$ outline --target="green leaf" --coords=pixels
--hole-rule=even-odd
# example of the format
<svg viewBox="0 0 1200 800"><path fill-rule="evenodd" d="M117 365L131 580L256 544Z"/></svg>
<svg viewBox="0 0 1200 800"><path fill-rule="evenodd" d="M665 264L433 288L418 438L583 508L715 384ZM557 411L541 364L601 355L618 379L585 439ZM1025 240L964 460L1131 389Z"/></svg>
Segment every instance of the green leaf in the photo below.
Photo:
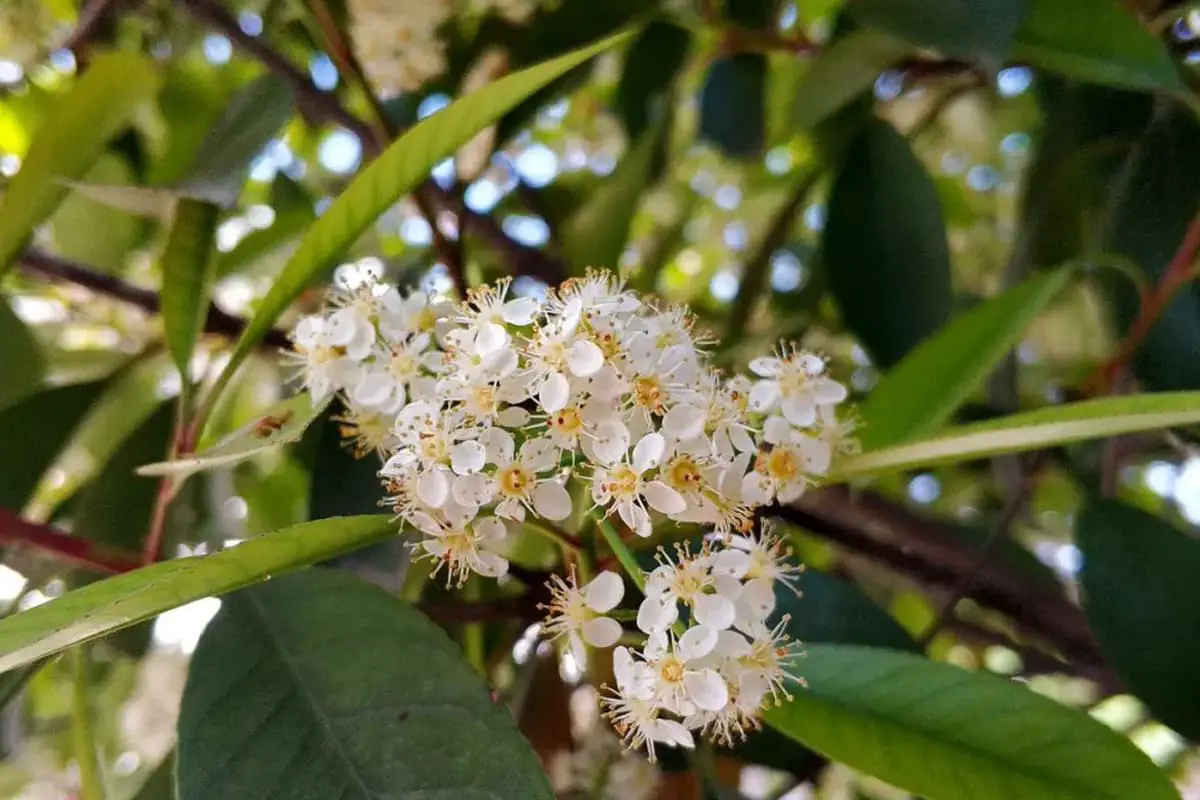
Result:
<svg viewBox="0 0 1200 800"><path fill-rule="evenodd" d="M0 413L0 507L19 511L29 502L40 479L59 453L86 412L101 395L105 386L104 381L51 389L33 395Z"/></svg>
<svg viewBox="0 0 1200 800"><path fill-rule="evenodd" d="M160 458L167 452L174 430L174 410L171 403L165 403L129 437L113 455L105 467L78 495L71 513L75 534L97 543L140 553L142 541L148 530L159 482L136 475L134 471L138 466L156 458Z"/></svg>
<svg viewBox="0 0 1200 800"><path fill-rule="evenodd" d="M41 384L45 371L44 357L39 345L30 330L11 308L5 298L0 294L0 393L0 410L17 403L37 390Z"/></svg>
<svg viewBox="0 0 1200 800"><path fill-rule="evenodd" d="M171 609L205 597L224 594L294 569L327 559L394 535L394 524L388 514L330 519L302 524L244 542L236 547L210 555L166 561L90 584L49 602L0 620L0 673L141 622Z"/></svg>
<svg viewBox="0 0 1200 800"><path fill-rule="evenodd" d="M1200 185L1189 179L1194 170L1200 170L1200 126L1190 112L1177 107L1157 117L1138 142L1128 166L1128 172L1114 194L1111 227L1107 234L1107 249L1124 256L1141 266L1151 284L1159 283L1200 207ZM1133 361L1133 372L1147 387L1158 390L1200 389L1200 286L1193 282L1181 287L1144 339ZM1109 288L1116 319L1123 330L1129 327L1140 312L1140 299L1123 280L1110 282Z"/></svg>
<svg viewBox="0 0 1200 800"><path fill-rule="evenodd" d="M1174 392L1105 398L1044 408L950 429L933 438L871 451L846 459L837 466L835 479L927 467L1083 441L1200 422L1200 392Z"/></svg>
<svg viewBox="0 0 1200 800"><path fill-rule="evenodd" d="M50 215L69 191L57 179L81 179L104 151L110 139L127 126L138 108L153 97L159 82L150 64L140 56L125 52L100 54L68 91L57 98L46 114L18 173L11 181L0 202L0 275L6 270L26 245L35 228Z"/></svg>
<svg viewBox="0 0 1200 800"><path fill-rule="evenodd" d="M143 222L123 209L113 209L110 204L95 201L86 191L75 190L69 193L50 218L49 224L57 254L96 268L108 274L114 274L121 270L132 249L138 245L142 236ZM123 158L110 153L101 156L85 177L90 184L128 184L133 178L132 171ZM77 183L70 181L61 181L69 187L77 188Z"/></svg>
<svg viewBox="0 0 1200 800"><path fill-rule="evenodd" d="M891 35L872 30L856 30L836 40L817 55L801 81L792 105L792 124L798 133L809 130L871 89L880 73L894 66L914 51L912 45Z"/></svg>
<svg viewBox="0 0 1200 800"><path fill-rule="evenodd" d="M60 180L62 184L73 191L67 202L77 195L92 203L131 215L161 220L169 219L178 202L185 199L201 201L206 199L199 194L169 187L150 187L124 183Z"/></svg>
<svg viewBox="0 0 1200 800"><path fill-rule="evenodd" d="M538 759L505 707L490 700L488 687L443 631L415 610L381 590L342 572L315 569L286 576L228 597L200 641L192 661L179 719L178 778L180 800L250 797L263 800L378 800L408 798L554 798Z"/></svg>
<svg viewBox="0 0 1200 800"><path fill-rule="evenodd" d="M107 383L103 395L93 403L75 429L50 468L60 473L53 484L43 484L35 497L39 519L47 519L52 511L104 467L123 442L147 420L163 402L177 395L178 387L175 370L166 354L160 351L135 363Z"/></svg>
<svg viewBox="0 0 1200 800"><path fill-rule="evenodd" d="M480 91L459 99L446 108L416 124L359 174L313 225L260 304L238 342L222 377L231 375L275 321L308 284L334 264L379 215L423 181L435 165L467 143L477 133L491 125L525 98L563 73L627 39L631 33L625 32L498 80Z"/></svg>
<svg viewBox="0 0 1200 800"><path fill-rule="evenodd" d="M147 776L135 795L129 800L175 800L176 796L175 787L175 754L171 751Z"/></svg>
<svg viewBox="0 0 1200 800"><path fill-rule="evenodd" d="M793 690L794 700L766 712L767 723L830 758L930 800L1144 800L1170 800L1178 797L1168 777L1129 741L1081 711L1062 706L1019 685L898 651L841 645L815 645L798 664L797 672L805 677L810 688Z"/></svg>
<svg viewBox="0 0 1200 800"><path fill-rule="evenodd" d="M1083 81L1131 89L1181 91L1184 87L1163 42L1151 33L1117 0L1026 0L1028 7L1024 22L1016 34L1013 51L1015 59Z"/></svg>
<svg viewBox="0 0 1200 800"><path fill-rule="evenodd" d="M998 68L1009 55L1014 35L1022 21L1025 0L990 0L981 3L970 0L849 0L846 10L862 24L888 32L921 47L936 49L947 57L978 60L992 68Z"/></svg>
<svg viewBox="0 0 1200 800"><path fill-rule="evenodd" d="M734 158L756 158L764 147L766 132L766 92L767 58L763 53L737 53L717 59L711 66L700 94L700 138L716 145L727 155Z"/></svg>
<svg viewBox="0 0 1200 800"><path fill-rule="evenodd" d="M591 195L585 203L563 226L562 237L566 257L575 274L581 274L589 266L615 267L629 239L631 226L641 198L650 179L652 166L668 126L664 117L653 124L626 153L613 173Z"/></svg>
<svg viewBox="0 0 1200 800"><path fill-rule="evenodd" d="M887 368L895 364L924 339L937 331L950 317L953 300L948 247L940 203L934 183L901 134L886 122L872 118L861 128L847 149L842 167L831 189L822 246L831 288L848 328L859 338L876 362Z"/></svg>
<svg viewBox="0 0 1200 800"><path fill-rule="evenodd" d="M216 263L212 253L219 212L217 206L208 202L182 199L175 208L175 216L162 258L163 272L161 299L164 333L169 351L185 383L191 382L189 366L196 341L203 327L209 304L209 298Z"/></svg>
<svg viewBox="0 0 1200 800"><path fill-rule="evenodd" d="M776 616L790 615L786 630L792 638L806 644L815 643L855 644L911 651L920 650L912 638L898 622L866 596L858 587L818 571L806 570L797 580L799 596L781 582L776 583Z"/></svg>
<svg viewBox="0 0 1200 800"><path fill-rule="evenodd" d="M311 489L309 500L309 519L320 519L337 516L378 512L385 493L378 475L381 461L373 452L357 459L347 446L348 442L342 438L336 424L326 416L311 431L319 437L312 470Z"/></svg>
<svg viewBox="0 0 1200 800"><path fill-rule="evenodd" d="M1200 739L1200 675L1194 667L1200 662L1200 581L1200 542L1150 513L1112 500L1090 498L1077 524L1077 540L1084 557L1082 573L1083 605L1089 624L1103 653L1125 683L1161 721L1192 740Z"/></svg>
<svg viewBox="0 0 1200 800"><path fill-rule="evenodd" d="M1015 346L1026 328L1070 280L1074 271L1064 268L1029 280L961 315L911 352L885 376L872 391L861 408L863 423L861 442L865 448L876 449L935 431L977 390L1003 356Z"/></svg>
<svg viewBox="0 0 1200 800"><path fill-rule="evenodd" d="M247 460L282 444L297 441L309 425L320 416L329 400L314 405L310 394L304 392L279 403L257 418L210 447L181 459L144 465L137 470L138 475L151 476L173 475L181 479L195 473L233 464Z"/></svg>
<svg viewBox="0 0 1200 800"><path fill-rule="evenodd" d="M668 110L664 107L670 89L683 65L692 42L692 36L687 29L665 21L656 20L649 23L633 42L626 57L623 70L616 91L615 102L619 116L631 141L639 138L650 126L654 117Z"/></svg>
<svg viewBox="0 0 1200 800"><path fill-rule="evenodd" d="M249 84L235 95L205 137L181 186L184 190L196 193L219 205L230 206L236 201L252 160L288 121L292 114L293 93L289 83L279 76L267 75Z"/></svg>

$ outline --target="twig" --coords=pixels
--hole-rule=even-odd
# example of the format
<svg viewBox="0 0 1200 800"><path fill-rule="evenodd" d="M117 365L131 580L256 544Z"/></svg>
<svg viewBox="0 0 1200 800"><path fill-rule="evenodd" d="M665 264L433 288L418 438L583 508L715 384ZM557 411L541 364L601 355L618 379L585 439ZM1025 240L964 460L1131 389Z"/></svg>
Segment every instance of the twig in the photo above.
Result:
<svg viewBox="0 0 1200 800"><path fill-rule="evenodd" d="M72 51L76 56L77 60L82 68L88 48L96 38L109 15L122 0L91 0L81 11L75 28L72 32L61 44L61 48Z"/></svg>
<svg viewBox="0 0 1200 800"><path fill-rule="evenodd" d="M872 492L851 492L845 487L831 487L807 493L795 506L769 508L766 513L798 525L808 532L882 564L927 586L952 588L977 562L977 551L941 522L916 515ZM1001 562L984 562L964 596L1006 615L1023 629L1043 639L1070 658L1094 663L1103 662L1081 610L1055 588L1033 584L1023 575Z"/></svg>
<svg viewBox="0 0 1200 800"><path fill-rule="evenodd" d="M99 547L86 539L63 533L48 526L26 521L13 512L0 507L0 542L26 545L103 574L118 574L136 569L139 565L135 557Z"/></svg>
<svg viewBox="0 0 1200 800"><path fill-rule="evenodd" d="M808 196L822 173L820 169L813 169L810 173L801 178L792 193L776 213L755 253L745 264L739 289L729 316L727 341L731 343L741 340L744 330L765 283L771 257L785 243L794 223L798 210Z"/></svg>
<svg viewBox="0 0 1200 800"><path fill-rule="evenodd" d="M27 273L47 279L71 283L108 297L140 308L148 313L159 313L161 309L160 297L156 292L131 285L118 278L97 272L84 265L31 248L21 256L20 265ZM244 319L230 315L211 304L204 323L204 332L236 338L247 324ZM290 344L287 334L278 330L270 330L263 339L263 343L274 348L289 348Z"/></svg>
<svg viewBox="0 0 1200 800"><path fill-rule="evenodd" d="M1200 242L1200 211L1189 225L1177 250L1164 271L1157 285L1143 295L1138 313L1116 353L1084 382L1085 391L1096 394L1105 394L1124 370L1177 292L1194 278L1192 267Z"/></svg>
<svg viewBox="0 0 1200 800"><path fill-rule="evenodd" d="M337 124L352 132L360 139L365 157L374 158L382 152L369 126L345 109L333 95L320 90L298 69L260 37L251 37L241 30L233 16L215 0L182 0L182 4L199 20L218 30L243 51L260 61L272 72L287 80L295 88L300 111L311 121ZM491 216L470 212L450 193L431 180L427 180L412 193L418 201L427 203L431 211L448 211L460 219L459 238L466 230L478 236L500 252L512 273L534 276L556 285L568 275L562 261L541 250L523 245L509 238Z"/></svg>
<svg viewBox="0 0 1200 800"><path fill-rule="evenodd" d="M1001 543L1007 539L1016 521L1028 504L1032 481L1027 474L1006 503L1004 508L996 520L979 550L975 561L967 571L963 572L943 603L934 619L917 640L922 649L927 647L940 630L953 618L955 609L959 601L969 592L980 572L995 554Z"/></svg>

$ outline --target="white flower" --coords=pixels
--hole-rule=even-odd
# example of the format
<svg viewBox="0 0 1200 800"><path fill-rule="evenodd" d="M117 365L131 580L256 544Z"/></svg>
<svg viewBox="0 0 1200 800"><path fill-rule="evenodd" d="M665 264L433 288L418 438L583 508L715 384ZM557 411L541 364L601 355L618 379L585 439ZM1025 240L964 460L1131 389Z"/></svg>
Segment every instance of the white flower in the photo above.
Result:
<svg viewBox="0 0 1200 800"><path fill-rule="evenodd" d="M349 399L359 405L384 412L395 413L404 405L408 398L408 386L422 375L422 355L430 343L430 335L419 334L406 341L375 348L373 364L362 367L360 380L348 391Z"/></svg>
<svg viewBox="0 0 1200 800"><path fill-rule="evenodd" d="M507 573L509 564L500 551L507 533L504 523L494 517L485 517L470 521L438 519L427 513L418 510L407 517L426 537L419 544L425 555L439 561L432 572L435 576L444 566L447 576L447 586L454 585L462 586L473 572L486 577L495 578Z"/></svg>
<svg viewBox="0 0 1200 800"><path fill-rule="evenodd" d="M483 484L478 479L470 483L482 490L476 497L480 504L496 498L498 502L495 511L497 516L524 521L526 509L530 509L543 518L555 521L564 519L571 514L572 504L569 493L557 479L546 477L542 473L558 471L558 450L547 438L532 438L525 441L514 456L515 444L511 433L494 427L487 433L486 460L496 466L495 474Z"/></svg>
<svg viewBox="0 0 1200 800"><path fill-rule="evenodd" d="M343 327L335 330L327 319L317 316L308 316L299 322L292 336L294 353L289 360L299 367L299 376L316 403L357 382L361 374L360 360L370 352L370 341L350 341L351 347L346 345L347 328Z"/></svg>
<svg viewBox="0 0 1200 800"><path fill-rule="evenodd" d="M618 690L602 700L607 709L605 713L626 746L632 749L646 748L649 761L656 761L655 743L661 743L671 746L694 747L694 741L690 732L679 722L659 718L660 708L654 694L654 677L650 667L645 662L635 661L627 648L619 647L614 651L613 666Z"/></svg>
<svg viewBox="0 0 1200 800"><path fill-rule="evenodd" d="M789 440L777 444L768 451L760 451L753 471L745 475L742 485L742 495L745 501L752 505L765 505L777 500L782 503L792 502L800 497L807 487L811 478L826 473L830 467L831 457L829 446L823 441L793 432Z"/></svg>
<svg viewBox="0 0 1200 800"><path fill-rule="evenodd" d="M825 361L816 355L802 351L784 348L777 357L760 357L751 361L750 370L764 379L754 385L750 397L751 409L762 412L769 412L779 407L788 421L797 426L811 426L816 420L818 406L836 404L847 398L847 390L843 385L824 375Z"/></svg>
<svg viewBox="0 0 1200 800"><path fill-rule="evenodd" d="M665 439L659 433L650 433L643 437L634 448L632 459L610 466L597 469L593 476L592 495L599 506L612 506L622 521L639 536L649 536L651 532L649 514L646 505L668 515L684 511L687 506L683 496L660 480L644 479L643 474L659 465L666 447Z"/></svg>
<svg viewBox="0 0 1200 800"><path fill-rule="evenodd" d="M555 574L550 581L551 600L545 631L552 638L566 637L569 651L579 665L586 662L585 643L598 648L610 647L616 644L622 633L621 624L603 615L617 606L624 595L624 584L620 576L610 571L600 573L581 589L577 587L574 573L567 582Z"/></svg>
<svg viewBox="0 0 1200 800"><path fill-rule="evenodd" d="M482 356L504 347L511 338L505 324L522 326L531 324L538 308L538 302L532 298L505 299L512 280L505 278L491 286L477 287L469 291L467 301L461 305L457 321L465 325L463 342L468 342L472 353Z"/></svg>
<svg viewBox="0 0 1200 800"><path fill-rule="evenodd" d="M672 633L651 636L645 651L646 662L652 671L654 696L665 709L681 716L687 716L698 711L718 711L728 703L728 689L724 680L716 670L697 663L712 652L717 642L717 632L699 625L690 629L676 640Z"/></svg>
<svg viewBox="0 0 1200 800"><path fill-rule="evenodd" d="M716 574L711 568L713 556L707 548L693 555L686 545L679 545L674 561L661 549L656 556L660 565L651 572L646 581L645 598L639 608L637 622L639 629L651 635L661 634L671 627L678 617L678 607L680 603L688 608L698 629L704 629L713 633L729 628L735 622L737 608L736 603L741 593L741 584L733 576Z"/></svg>

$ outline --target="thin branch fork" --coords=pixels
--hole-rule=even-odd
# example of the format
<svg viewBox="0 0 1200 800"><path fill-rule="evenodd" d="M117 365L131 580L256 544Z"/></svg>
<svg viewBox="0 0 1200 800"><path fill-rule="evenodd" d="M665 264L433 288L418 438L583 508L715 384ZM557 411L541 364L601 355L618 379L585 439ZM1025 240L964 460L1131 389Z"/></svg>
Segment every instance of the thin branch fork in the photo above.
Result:
<svg viewBox="0 0 1200 800"><path fill-rule="evenodd" d="M1082 611L1054 587L1037 586L1002 562L979 563L978 552L940 522L916 515L872 492L857 492L838 486L807 493L793 506L775 506L766 513L800 526L808 532L885 566L924 585L952 590L960 584L962 576L978 570L963 595L1010 618L1025 631L1055 647L1069 659L1090 663L1103 663Z"/></svg>
<svg viewBox="0 0 1200 800"><path fill-rule="evenodd" d="M20 265L26 273L53 281L67 282L139 308L150 314L161 313L161 303L159 295L154 291L135 286L112 276L100 273L84 265L45 252L31 247L23 253L20 259ZM234 338L238 337L247 324L246 320L227 313L210 304L203 328L204 332ZM271 330L263 337L263 343L274 348L290 348L290 343L287 334L278 330Z"/></svg>
<svg viewBox="0 0 1200 800"><path fill-rule="evenodd" d="M345 109L334 96L319 89L303 73L260 37L252 37L241 30L233 16L215 0L181 0L183 4L196 19L219 31L245 52L262 63L272 72L288 81L294 87L300 112L311 121L336 124L355 134L362 144L364 155L370 158L378 157L383 148L370 126ZM507 236L491 216L474 212L466 208L463 202L431 180L427 180L413 191L414 199L422 209L432 214L443 211L453 214L459 221L459 237L468 230L502 254L514 274L531 275L553 285L567 278L567 271L562 261L543 251L523 245Z"/></svg>
<svg viewBox="0 0 1200 800"><path fill-rule="evenodd" d="M0 507L0 542L25 545L102 574L117 574L133 570L141 566L136 557L99 547L86 539L64 533L48 526L30 522L13 512Z"/></svg>
<svg viewBox="0 0 1200 800"><path fill-rule="evenodd" d="M1096 394L1106 394L1127 367L1136 352L1180 289L1187 285L1194 277L1193 266L1200 244L1200 211L1189 225L1179 246L1157 284L1142 296L1139 311L1115 354L1085 381L1084 389Z"/></svg>

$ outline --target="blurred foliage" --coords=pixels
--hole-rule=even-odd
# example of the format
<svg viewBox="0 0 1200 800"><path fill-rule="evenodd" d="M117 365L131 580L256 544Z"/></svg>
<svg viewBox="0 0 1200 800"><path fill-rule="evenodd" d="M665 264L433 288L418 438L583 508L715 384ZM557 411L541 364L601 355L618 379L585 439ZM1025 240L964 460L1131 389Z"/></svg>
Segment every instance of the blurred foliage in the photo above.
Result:
<svg viewBox="0 0 1200 800"><path fill-rule="evenodd" d="M301 409L266 434L259 428L294 390L292 367L277 353L296 318L319 304L325 284L373 274L438 295L512 273L514 294L533 295L591 265L618 268L634 288L692 307L722 367L736 369L783 338L823 352L860 401L867 449L916 442L945 428L1106 394L1200 390L1200 287L1194 282L1200 230L1200 7L1161 0L603 0L465 2L434 33L441 59L419 85L400 91L383 79L397 70L361 40L370 14L418 14L403 3L206 0L132 2L6 0L0 17L0 510L51 526L86 554L174 559L158 580L105 589L77 558L22 544L0 515L0 598L16 616L80 586L111 604L104 624L82 604L55 622L77 638L0 654L14 670L0 676L0 792L21 799L82 797L76 681L86 682L90 747L100 758L104 798L208 798L204 760L235 759L230 740L271 719L263 697L286 694L243 788L268 780L276 752L334 697L333 683L411 682L401 639L439 633L410 609L389 620L383 594L355 584L344 607L320 605L304 586L351 580L316 570L235 597L199 653L211 672L187 677L187 656L217 605L207 594L241 587L262 574L321 561L430 609L465 602L434 585L378 520L356 520L346 535L332 518L380 511L375 458L353 459L338 437L339 409ZM955 798L998 797L999 776L1050 741L1074 742L1073 717L1017 688L963 676L930 660L1016 677L1068 707L1109 698L1096 712L1184 785L1196 735L1200 437L1183 409L1150 432L1045 447L1030 461L986 457L855 480L858 489L916 526L884 533L884 556L856 544L814 506L788 536L809 569L801 598L780 597L792 633L815 644L809 718L782 722L780 729L829 726L795 735L863 772L910 785L973 747L992 759ZM518 609L508 620L441 619L538 748L570 725L567 708L522 715L525 699L588 692L588 683L527 631L539 598L513 584L468 587L468 602ZM797 780L822 783L827 797L908 797L769 730L731 753L743 797L765 797ZM1083 628L1092 653L1072 652L976 584L995 565L1036 598L1052 595ZM309 665L325 686L276 664L358 628L388 638L394 671L367 674L378 653L356 638ZM526 525L511 560L533 576L564 566L551 536ZM222 442L203 476L137 475L137 468ZM938 551L979 558L913 566L924 522L952 540ZM453 660L467 713L499 715L472 671ZM875 666L896 691L878 698L857 682L874 667L856 646L887 648ZM362 688L352 705L382 736L398 727ZM1109 796L1135 798L1119 782L1148 767L1118 748ZM430 769L475 769L442 761L438 725L403 740L431 751ZM193 685L183 723L203 744L173 755L184 677ZM251 538L259 548L246 556L191 569L179 559L226 551ZM280 609L290 592L324 628L305 630ZM261 668L260 683L219 698L226 675ZM322 786L324 750L293 775L299 787ZM34 660L100 633L81 659ZM606 550L589 522L567 521L593 555ZM1066 748L1059 763L1069 784L1090 756ZM1027 713L1047 728L988 727ZM849 733L835 736L837 707L850 707ZM358 757L383 752L343 731ZM1020 797L1078 797L1032 785ZM268 535L283 528L290 552L272 551ZM696 530L666 530L653 544L694 537ZM403 150L382 146L417 125ZM165 610L152 627L119 628ZM577 52L622 30L626 38Z"/></svg>

